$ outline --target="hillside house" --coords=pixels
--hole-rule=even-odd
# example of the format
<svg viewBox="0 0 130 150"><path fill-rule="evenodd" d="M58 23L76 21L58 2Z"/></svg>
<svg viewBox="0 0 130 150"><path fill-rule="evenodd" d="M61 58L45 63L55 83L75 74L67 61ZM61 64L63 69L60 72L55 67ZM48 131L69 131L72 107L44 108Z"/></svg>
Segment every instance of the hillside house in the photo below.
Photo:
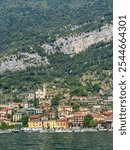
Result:
<svg viewBox="0 0 130 150"><path fill-rule="evenodd" d="M16 113L14 114L13 115L13 121L15 122L23 118L24 114L22 113Z"/></svg>

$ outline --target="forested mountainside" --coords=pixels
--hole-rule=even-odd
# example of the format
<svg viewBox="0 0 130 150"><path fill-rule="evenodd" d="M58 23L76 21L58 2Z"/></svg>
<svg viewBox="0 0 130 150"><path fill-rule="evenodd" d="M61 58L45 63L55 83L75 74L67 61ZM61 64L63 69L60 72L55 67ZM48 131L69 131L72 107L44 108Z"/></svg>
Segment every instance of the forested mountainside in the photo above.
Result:
<svg viewBox="0 0 130 150"><path fill-rule="evenodd" d="M63 36L79 32L85 32L92 31L112 21L112 0L109 1L105 0L100 1L98 0L42 0L0 0L0 32L1 34L0 39L1 51L6 50L17 49L21 49L31 44L43 44L43 42L50 42L54 40L58 36Z"/></svg>
<svg viewBox="0 0 130 150"><path fill-rule="evenodd" d="M78 93L79 95L96 94L100 94L98 90L102 90L105 95L112 95L112 21L112 0L109 1L105 0L99 1L101 0L1 0L0 3L0 72L0 94L2 98L8 97L14 90L13 95L29 92L33 92L45 82L49 85L61 87L65 89L70 89L72 93Z"/></svg>

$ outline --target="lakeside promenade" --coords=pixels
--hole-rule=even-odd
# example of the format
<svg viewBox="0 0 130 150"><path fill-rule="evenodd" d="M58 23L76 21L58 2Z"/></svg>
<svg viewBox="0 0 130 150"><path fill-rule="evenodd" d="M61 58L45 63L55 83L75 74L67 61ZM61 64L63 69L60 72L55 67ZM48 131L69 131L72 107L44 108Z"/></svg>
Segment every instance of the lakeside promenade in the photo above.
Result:
<svg viewBox="0 0 130 150"><path fill-rule="evenodd" d="M30 128L22 128L20 129L12 129L0 130L0 133L18 133L23 132L30 133L34 132L43 133L58 133L63 132L61 133L74 132L112 132L113 130L114 129L109 129L103 128L99 129L101 128L81 128L83 129L79 128L75 128L63 129L44 129L38 128L34 129Z"/></svg>

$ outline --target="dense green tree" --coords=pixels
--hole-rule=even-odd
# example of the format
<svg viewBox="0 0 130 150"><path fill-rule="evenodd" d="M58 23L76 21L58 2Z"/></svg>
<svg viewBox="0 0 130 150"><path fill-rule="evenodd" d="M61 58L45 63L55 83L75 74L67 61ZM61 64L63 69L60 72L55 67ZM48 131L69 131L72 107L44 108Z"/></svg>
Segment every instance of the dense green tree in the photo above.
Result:
<svg viewBox="0 0 130 150"><path fill-rule="evenodd" d="M28 119L29 118L26 114L23 118L18 121L18 122L22 122L22 125L25 127L27 127Z"/></svg>
<svg viewBox="0 0 130 150"><path fill-rule="evenodd" d="M93 87L93 91L97 93L99 92L100 88L101 87L97 84L94 84Z"/></svg>
<svg viewBox="0 0 130 150"><path fill-rule="evenodd" d="M79 111L80 104L81 103L76 102L72 103L72 105L73 111Z"/></svg>
<svg viewBox="0 0 130 150"><path fill-rule="evenodd" d="M93 119L89 122L89 126L92 127L96 127L98 123L98 121Z"/></svg>
<svg viewBox="0 0 130 150"><path fill-rule="evenodd" d="M51 106L54 107L59 105L59 99L55 98L54 97L51 101Z"/></svg>
<svg viewBox="0 0 130 150"><path fill-rule="evenodd" d="M86 127L90 127L90 123L93 119L92 115L89 114L85 116L84 119L84 126Z"/></svg>
<svg viewBox="0 0 130 150"><path fill-rule="evenodd" d="M35 96L34 99L34 106L38 108L39 106L39 98L38 100Z"/></svg>
<svg viewBox="0 0 130 150"><path fill-rule="evenodd" d="M62 95L60 94L58 95L57 95L53 98L51 100L51 106L54 107L58 106L59 104L59 102L62 97Z"/></svg>
<svg viewBox="0 0 130 150"><path fill-rule="evenodd" d="M54 41L56 34L63 36L70 34L71 28L67 25L80 25L85 24L80 28L73 31L73 34L84 32L91 31L98 28L99 30L102 25L111 22L112 18L112 0L102 0L102 2L99 0L94 0L90 2L87 0L74 0L76 1L70 0L69 1L63 0L55 0L43 1L39 0L35 1L35 0L31 1L23 0L15 0L11 1L3 0L0 3L0 34L1 32L0 41L0 45L1 45L0 49L1 51L13 49L18 49L25 52L31 51L28 45L36 45L41 44L45 41L50 42ZM43 54L38 47L38 51Z"/></svg>

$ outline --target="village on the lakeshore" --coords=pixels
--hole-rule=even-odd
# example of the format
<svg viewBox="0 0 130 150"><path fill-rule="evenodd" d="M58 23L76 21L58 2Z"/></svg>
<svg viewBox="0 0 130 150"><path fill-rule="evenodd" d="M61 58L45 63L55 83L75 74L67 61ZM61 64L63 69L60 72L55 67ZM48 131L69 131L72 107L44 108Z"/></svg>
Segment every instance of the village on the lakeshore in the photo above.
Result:
<svg viewBox="0 0 130 150"><path fill-rule="evenodd" d="M29 131L44 130L54 130L52 131L58 130L63 131L76 128L85 129L85 128L98 129L101 127L112 130L113 126L113 115L112 106L113 100L112 96L107 97L107 99L103 99L99 96L70 96L69 91L68 93L64 93L56 107L52 106L52 99L56 98L54 93L48 91L46 86L44 84L43 87L38 89L33 93L27 93L26 97L26 101L20 102L11 102L1 103L0 106L0 128L5 130L6 129L16 129L20 128L25 129ZM71 103L76 102L77 102L78 107L72 106L69 102L71 99Z"/></svg>

